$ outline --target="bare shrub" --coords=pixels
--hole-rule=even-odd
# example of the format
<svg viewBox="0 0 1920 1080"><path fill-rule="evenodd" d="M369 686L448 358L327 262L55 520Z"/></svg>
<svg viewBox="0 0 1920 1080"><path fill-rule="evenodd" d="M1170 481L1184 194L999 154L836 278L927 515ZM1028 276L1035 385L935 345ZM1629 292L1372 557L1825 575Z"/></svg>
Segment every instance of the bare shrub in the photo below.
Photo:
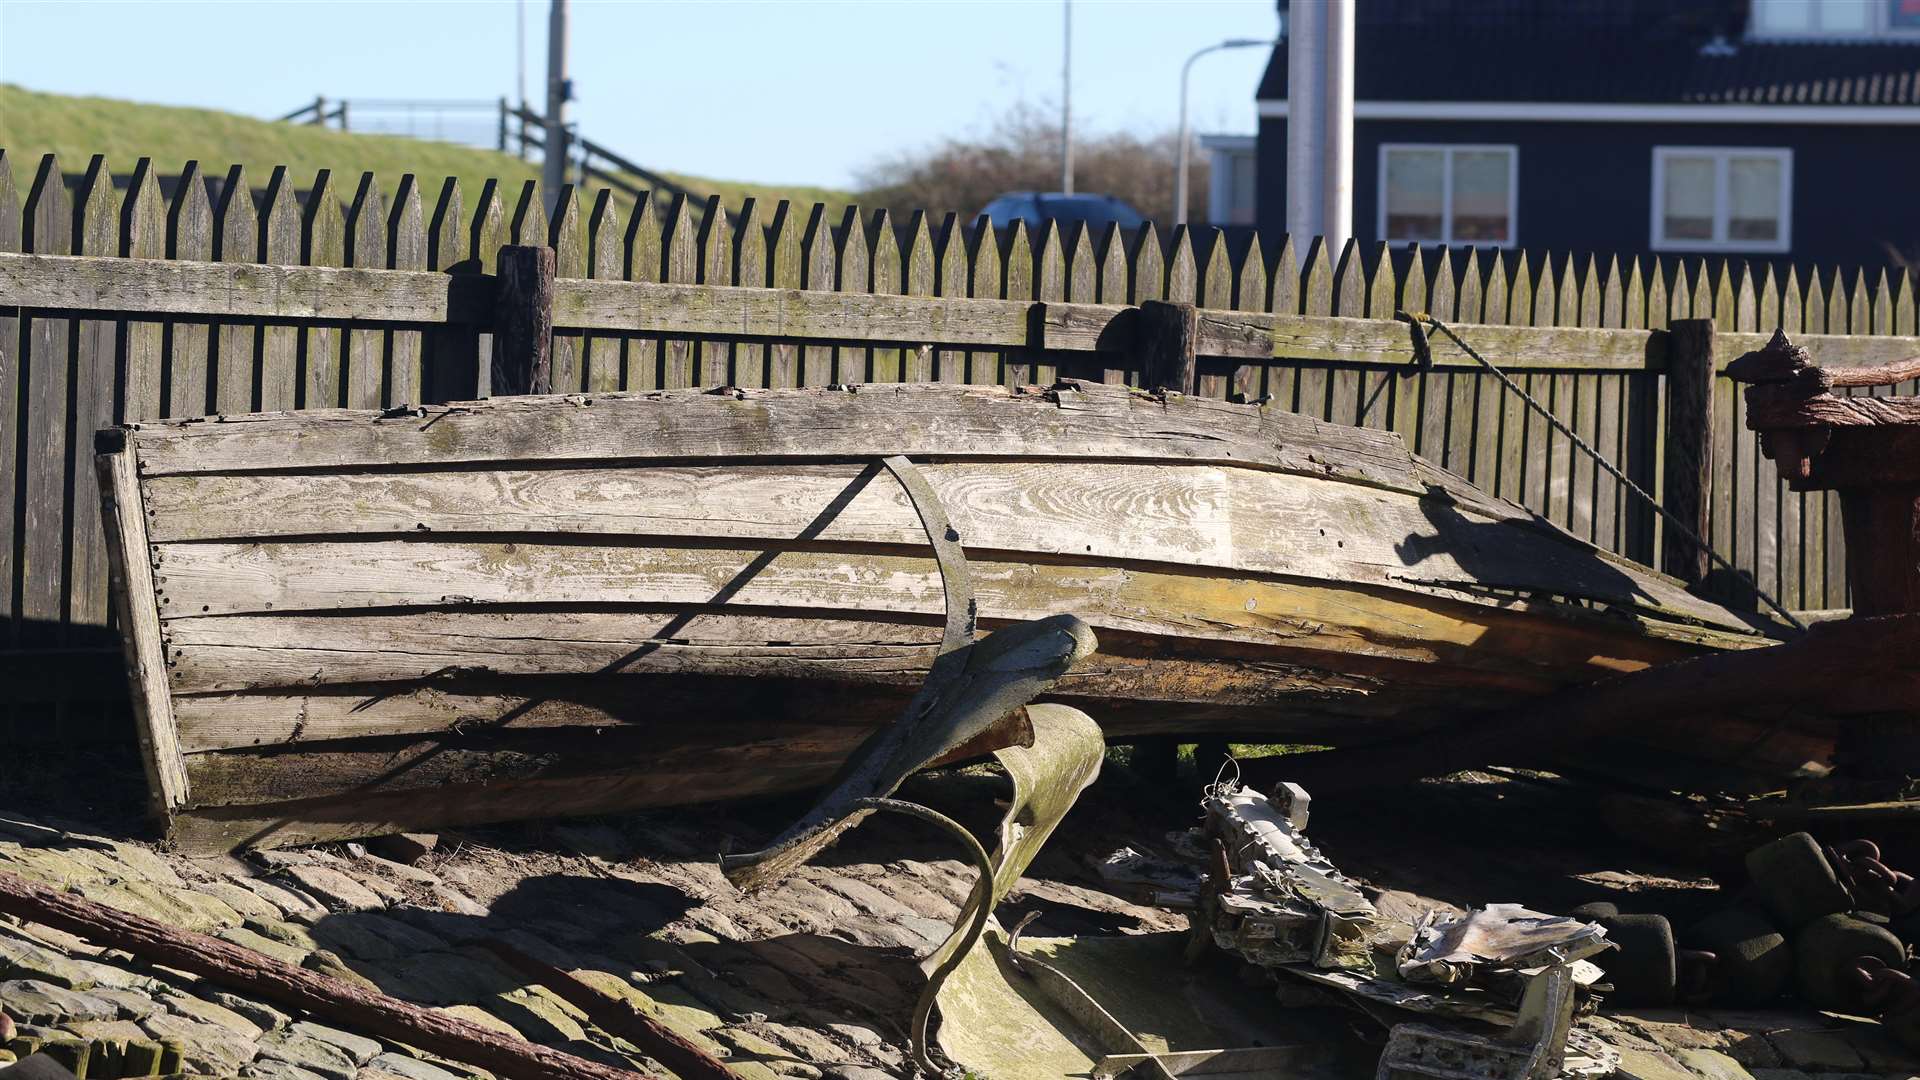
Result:
<svg viewBox="0 0 1920 1080"><path fill-rule="evenodd" d="M970 220L990 199L1009 190L1058 191L1060 182L1058 119L1032 104L1020 104L999 118L984 135L948 138L930 147L898 153L873 162L857 175L863 204L890 209L898 218L915 209L926 209L932 217L951 210ZM1178 135L1168 132L1146 135L1125 132L1079 137L1075 145L1075 191L1118 196L1158 222L1172 222ZM1203 213L1208 171L1205 154L1193 153L1189 173L1190 212Z"/></svg>

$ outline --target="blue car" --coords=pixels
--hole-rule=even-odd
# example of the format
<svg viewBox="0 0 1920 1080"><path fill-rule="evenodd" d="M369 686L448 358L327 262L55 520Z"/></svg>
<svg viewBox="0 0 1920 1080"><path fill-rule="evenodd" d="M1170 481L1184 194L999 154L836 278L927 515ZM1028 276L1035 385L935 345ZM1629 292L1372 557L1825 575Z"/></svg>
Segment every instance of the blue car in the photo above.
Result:
<svg viewBox="0 0 1920 1080"><path fill-rule="evenodd" d="M1124 201L1109 195L1029 192L1007 192L995 198L984 207L981 214L990 218L996 228L1008 226L1015 220L1024 220L1031 230L1051 218L1063 226L1083 222L1096 234L1110 223L1117 223L1125 230L1135 229L1147 220L1139 211Z"/></svg>

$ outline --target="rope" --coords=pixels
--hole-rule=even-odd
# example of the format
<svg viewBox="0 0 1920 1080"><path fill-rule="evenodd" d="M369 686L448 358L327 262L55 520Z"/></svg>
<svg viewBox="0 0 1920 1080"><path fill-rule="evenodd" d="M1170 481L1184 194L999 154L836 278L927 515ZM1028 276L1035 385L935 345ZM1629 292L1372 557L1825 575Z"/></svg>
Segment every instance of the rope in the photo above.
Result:
<svg viewBox="0 0 1920 1080"><path fill-rule="evenodd" d="M1573 445L1593 459L1597 465L1658 514L1687 541L1706 554L1711 562L1737 577L1740 572L1676 515L1660 504L1653 496L1638 485L1496 366L1480 354L1445 323L1427 313L1401 311L1396 314L1409 322L1413 329L1416 358L1424 365L1430 365L1431 354L1421 329L1423 323L1432 325L1571 441ZM1753 587L1757 597L1795 629L1805 632L1806 626L1756 582Z"/></svg>

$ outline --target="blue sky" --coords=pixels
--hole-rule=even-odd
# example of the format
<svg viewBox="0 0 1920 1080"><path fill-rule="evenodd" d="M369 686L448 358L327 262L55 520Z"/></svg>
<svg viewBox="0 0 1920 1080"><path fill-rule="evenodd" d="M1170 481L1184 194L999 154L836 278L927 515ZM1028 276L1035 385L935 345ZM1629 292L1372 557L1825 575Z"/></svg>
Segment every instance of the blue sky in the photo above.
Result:
<svg viewBox="0 0 1920 1080"><path fill-rule="evenodd" d="M574 115L586 136L653 167L731 179L842 186L876 157L978 129L1018 101L1058 109L1062 35L1061 0L644 0L573 0ZM163 0L0 0L0 80L38 90L220 108L256 116L282 115L321 93L334 98L494 98L515 90L516 2L281 0L218 3ZM1278 21L1273 0L1074 0L1073 104L1078 131L1171 130L1176 123L1179 65L1195 49L1228 37L1272 37ZM1266 50L1248 49L1211 55L1195 66L1192 101L1195 130L1252 132L1255 124L1253 96ZM525 0L529 94L544 92L547 2Z"/></svg>

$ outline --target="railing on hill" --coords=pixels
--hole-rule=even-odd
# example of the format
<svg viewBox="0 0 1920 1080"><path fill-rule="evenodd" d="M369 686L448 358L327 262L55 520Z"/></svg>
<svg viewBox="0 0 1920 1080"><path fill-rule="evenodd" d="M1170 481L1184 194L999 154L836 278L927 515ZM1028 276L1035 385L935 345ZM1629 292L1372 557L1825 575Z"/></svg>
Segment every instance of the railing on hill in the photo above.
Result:
<svg viewBox="0 0 1920 1080"><path fill-rule="evenodd" d="M277 119L283 121L364 133L393 135L508 152L512 136L511 107L507 99L329 99L320 94L313 101ZM525 119L519 121L519 157L525 158L529 143Z"/></svg>
<svg viewBox="0 0 1920 1080"><path fill-rule="evenodd" d="M555 390L592 393L701 385L790 386L893 380L1028 384L1071 376L1139 385L1149 379L1137 329L1147 300L1197 305L1194 393L1271 402L1332 421L1397 430L1417 452L1605 547L1658 566L1664 559L1658 522L1471 362L1440 347L1431 369L1416 368L1401 308L1444 317L1640 485L1683 501L1687 493L1664 486L1679 445L1716 460L1697 521L1740 570L1794 609L1845 607L1844 550L1835 500L1786 491L1742 427L1743 399L1716 373L1702 418L1669 388L1676 371L1714 371L1777 325L1802 338L1829 367L1920 354L1913 281L1908 275L1755 273L1745 265L1556 259L1510 252L1330 252L1318 243L1230 251L1219 231L1008 229L941 218L745 203L736 215L643 191L630 212L604 187L584 199L567 189L550 221L535 187L425 190L407 175L388 201L379 182L318 175L303 202L287 170L275 169L257 198L244 171L231 172L216 204L192 164L168 201L150 161L140 162L125 193L97 157L72 195L54 158L38 163L22 210L5 153L0 151L0 400L9 403L0 460L0 649L9 697L61 701L120 694L107 613L105 557L89 434L112 423L163 417L318 407L380 408L488 393L496 258L503 244L548 244L557 252L552 369ZM1710 319L1712 332L1688 346L1666 328L1675 319ZM1743 600L1741 581L1708 581L1721 597Z"/></svg>

